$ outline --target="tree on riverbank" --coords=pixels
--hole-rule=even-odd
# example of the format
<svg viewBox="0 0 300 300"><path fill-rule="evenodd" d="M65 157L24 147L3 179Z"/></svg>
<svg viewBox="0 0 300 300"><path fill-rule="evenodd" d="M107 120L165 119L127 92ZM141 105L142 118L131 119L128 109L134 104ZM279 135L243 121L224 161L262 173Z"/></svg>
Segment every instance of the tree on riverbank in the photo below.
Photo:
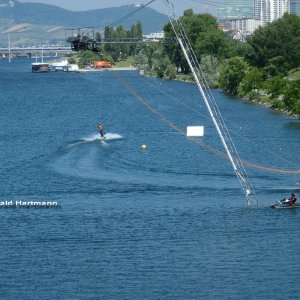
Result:
<svg viewBox="0 0 300 300"><path fill-rule="evenodd" d="M233 57L229 59L224 61L221 71L219 81L219 87L233 95L237 95L238 92L238 88L240 84L243 80L247 73L249 67L247 63L240 57Z"/></svg>
<svg viewBox="0 0 300 300"><path fill-rule="evenodd" d="M282 18L256 30L246 43L244 49L244 57L236 58L231 58L225 61L222 66L219 84L221 88L233 95L237 95L261 102L266 102L275 109L279 109L300 116L300 87L299 80L294 81L290 78L286 77L290 70L300 66L300 18L294 15L285 14Z"/></svg>
<svg viewBox="0 0 300 300"><path fill-rule="evenodd" d="M142 31L142 25L139 20L135 25L132 25L130 29L126 30L120 25L115 28L109 27L105 28L103 36L98 32L95 33L95 43L92 51L84 49L84 50L77 53L68 58L72 63L78 63L79 67L82 68L89 66L95 61L100 60L107 60L113 64L119 61L125 60L138 54L142 49L140 45L136 44L115 43L111 43L101 44L102 39L111 40L112 42L124 39L131 39L142 40L143 36Z"/></svg>
<svg viewBox="0 0 300 300"><path fill-rule="evenodd" d="M142 40L143 36L142 31L142 25L140 21L138 21L137 24L131 26L130 30L126 30L120 25L115 28L110 27L106 27L104 31L104 38L108 40L114 40L131 39ZM117 61L126 59L130 56L134 56L134 55L138 54L141 48L138 44L133 44L109 43L102 46L102 51L110 54L114 61Z"/></svg>
<svg viewBox="0 0 300 300"><path fill-rule="evenodd" d="M296 115L300 116L300 80L295 80L297 81L288 81L285 91L283 99L283 101L288 109L293 113Z"/></svg>
<svg viewBox="0 0 300 300"><path fill-rule="evenodd" d="M201 65L204 74L209 85L214 87L218 86L219 66L221 61L225 58L229 58L232 54L236 52L236 46L226 35L223 31L218 28L217 19L209 14L196 14L190 9L185 11L183 16L180 17L180 21L186 32L190 42ZM141 51L148 57L148 72L155 76L168 78L170 79L177 78L193 80L190 69L174 33L171 23L167 23L164 28L165 39L163 44L158 44L154 46L148 45L144 46ZM141 56L137 55L137 60L140 61Z"/></svg>
<svg viewBox="0 0 300 300"><path fill-rule="evenodd" d="M249 64L255 67L262 68L271 67L276 68L278 73L286 74L287 71L297 67L300 65L300 18L292 14L285 14L282 18L274 21L264 27L259 27L248 40L246 50L245 57Z"/></svg>
<svg viewBox="0 0 300 300"><path fill-rule="evenodd" d="M215 57L218 61L231 56L234 51L234 45L232 41L226 37L225 33L221 30L218 27L217 19L209 14L195 14L192 9L184 11L184 15L179 18L180 23L182 24L192 46L199 61L201 61L202 57L208 56ZM164 28L166 41L164 44L164 52L169 58L171 63L173 63L182 73L187 74L191 72L179 45L176 41L176 37L170 22Z"/></svg>

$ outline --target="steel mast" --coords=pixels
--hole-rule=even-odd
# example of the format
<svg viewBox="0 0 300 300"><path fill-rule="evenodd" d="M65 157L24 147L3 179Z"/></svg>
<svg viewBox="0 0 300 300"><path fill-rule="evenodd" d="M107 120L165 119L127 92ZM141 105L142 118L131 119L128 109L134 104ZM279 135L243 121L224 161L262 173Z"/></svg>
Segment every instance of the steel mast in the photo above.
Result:
<svg viewBox="0 0 300 300"><path fill-rule="evenodd" d="M197 58L192 48L185 31L176 14L173 4L171 0L163 0L164 3L168 11L168 16L174 32L182 50L191 70L203 99L223 145L235 173L240 183L246 198L247 206L253 204L257 204L257 202L254 191L248 179L245 169L235 146L219 109L211 91L204 76Z"/></svg>

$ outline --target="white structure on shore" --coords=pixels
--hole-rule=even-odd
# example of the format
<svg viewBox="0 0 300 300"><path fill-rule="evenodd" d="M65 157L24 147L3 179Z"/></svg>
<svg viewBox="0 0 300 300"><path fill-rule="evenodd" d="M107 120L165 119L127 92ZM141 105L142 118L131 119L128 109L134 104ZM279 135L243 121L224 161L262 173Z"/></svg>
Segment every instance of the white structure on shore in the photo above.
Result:
<svg viewBox="0 0 300 300"><path fill-rule="evenodd" d="M164 39L164 33L163 31L161 32L152 33L145 35L143 35L143 39L146 40L148 40L157 41L157 42L163 39Z"/></svg>

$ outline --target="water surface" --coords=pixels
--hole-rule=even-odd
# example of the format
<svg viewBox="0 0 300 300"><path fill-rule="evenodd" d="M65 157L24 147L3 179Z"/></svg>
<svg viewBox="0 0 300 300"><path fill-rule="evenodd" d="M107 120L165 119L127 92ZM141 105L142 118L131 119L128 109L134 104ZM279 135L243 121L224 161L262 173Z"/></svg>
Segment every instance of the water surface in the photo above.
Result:
<svg viewBox="0 0 300 300"><path fill-rule="evenodd" d="M1 234L0 253L1 277L0 294L3 299L291 299L299 299L300 260L298 259L300 210L273 210L268 207L275 201L294 192L300 175L274 173L256 169L246 169L259 199L259 207L248 210L241 189L228 161L188 140L166 123L163 118L183 130L189 125L205 125L205 135L201 141L222 151L222 147L195 86L191 84L141 77L137 72L63 73L32 74L29 60L15 60L10 64L4 59L0 64L0 158L0 201L57 201L62 209L0 209ZM214 94L242 158L260 165L284 169L300 169L300 121L229 96L215 89ZM100 144L96 126L100 121L104 124L108 145ZM142 144L148 145L146 150L141 149Z"/></svg>

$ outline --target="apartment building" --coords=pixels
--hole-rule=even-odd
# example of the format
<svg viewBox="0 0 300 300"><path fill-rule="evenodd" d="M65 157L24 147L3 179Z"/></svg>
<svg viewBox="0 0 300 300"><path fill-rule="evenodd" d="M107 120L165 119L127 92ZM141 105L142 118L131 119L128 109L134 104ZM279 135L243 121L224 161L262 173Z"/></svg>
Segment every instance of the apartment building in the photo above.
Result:
<svg viewBox="0 0 300 300"><path fill-rule="evenodd" d="M254 15L256 19L260 19L263 26L273 21L282 17L284 13L288 12L290 14L291 0L254 0Z"/></svg>

